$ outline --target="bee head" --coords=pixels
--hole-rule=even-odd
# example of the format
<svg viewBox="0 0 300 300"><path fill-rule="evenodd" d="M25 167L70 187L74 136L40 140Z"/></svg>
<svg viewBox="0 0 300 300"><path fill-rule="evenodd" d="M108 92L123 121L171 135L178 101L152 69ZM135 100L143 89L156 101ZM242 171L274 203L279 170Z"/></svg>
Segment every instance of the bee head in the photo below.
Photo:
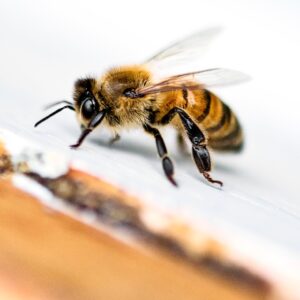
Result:
<svg viewBox="0 0 300 300"><path fill-rule="evenodd" d="M73 96L76 111L77 111L80 122L84 125L88 124L91 119L99 110L99 103L96 98L94 94L96 84L96 80L93 78L86 78L82 79L78 79L75 83L75 86Z"/></svg>
<svg viewBox="0 0 300 300"><path fill-rule="evenodd" d="M128 123L136 123L146 118L147 113L144 107L149 106L149 99L138 93L138 89L145 86L150 79L150 73L141 66L132 66L126 67L114 68L105 73L102 77L97 80L93 78L86 78L77 80L75 84L74 94L73 96L78 119L82 125L86 127L93 116L100 111L105 110L106 112L106 121L112 126L119 126Z"/></svg>

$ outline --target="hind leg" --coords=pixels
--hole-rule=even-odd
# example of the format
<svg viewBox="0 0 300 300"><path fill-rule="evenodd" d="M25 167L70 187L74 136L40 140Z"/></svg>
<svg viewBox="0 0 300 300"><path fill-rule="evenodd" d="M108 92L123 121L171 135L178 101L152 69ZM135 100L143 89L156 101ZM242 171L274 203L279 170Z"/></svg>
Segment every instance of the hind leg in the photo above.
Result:
<svg viewBox="0 0 300 300"><path fill-rule="evenodd" d="M170 122L175 115L178 114L180 118L182 124L192 144L192 154L196 165L199 171L205 178L208 182L219 184L221 187L223 184L221 181L212 179L209 173L211 170L211 164L210 155L208 150L206 146L207 142L205 136L198 126L183 109L179 108L174 108L165 115L162 120L162 124L166 124Z"/></svg>

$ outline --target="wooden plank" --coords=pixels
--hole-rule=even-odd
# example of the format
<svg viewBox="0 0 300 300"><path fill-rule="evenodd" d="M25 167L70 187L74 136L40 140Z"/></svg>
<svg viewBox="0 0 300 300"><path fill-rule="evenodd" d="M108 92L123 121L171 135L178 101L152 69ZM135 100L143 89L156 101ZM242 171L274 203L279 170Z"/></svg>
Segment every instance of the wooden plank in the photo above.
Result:
<svg viewBox="0 0 300 300"><path fill-rule="evenodd" d="M169 254L160 251L146 252L129 246L101 232L60 213L51 211L31 196L17 189L7 180L1 180L0 185L1 195L0 210L0 298L4 299L8 294L10 299L84 299L211 299L266 299L267 295L258 290L241 287L216 276L205 270L197 270Z"/></svg>

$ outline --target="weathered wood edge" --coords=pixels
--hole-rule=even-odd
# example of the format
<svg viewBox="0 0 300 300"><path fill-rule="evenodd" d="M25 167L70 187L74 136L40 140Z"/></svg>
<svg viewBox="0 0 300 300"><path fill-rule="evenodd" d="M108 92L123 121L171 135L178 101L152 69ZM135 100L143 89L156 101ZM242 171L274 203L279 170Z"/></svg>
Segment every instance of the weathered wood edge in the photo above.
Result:
<svg viewBox="0 0 300 300"><path fill-rule="evenodd" d="M25 176L38 183L50 191L56 197L65 203L71 206L80 212L85 211L93 212L97 217L97 222L110 228L112 232L125 230L140 244L149 249L165 253L174 257L179 261L183 262L192 268L211 275L232 284L237 288L241 288L253 292L259 297L263 299L268 298L272 293L272 289L270 283L265 279L227 260L223 255L224 251L223 246L215 240L188 227L177 219L168 220L168 225L160 228L151 227L145 220L145 214L148 213L138 199L132 197L125 192L100 179L80 171L70 168L67 173L55 178L45 178L27 168L25 163L17 166L13 164L10 155L2 145L2 151L0 157L0 170L3 178L8 178L17 173L21 173Z"/></svg>

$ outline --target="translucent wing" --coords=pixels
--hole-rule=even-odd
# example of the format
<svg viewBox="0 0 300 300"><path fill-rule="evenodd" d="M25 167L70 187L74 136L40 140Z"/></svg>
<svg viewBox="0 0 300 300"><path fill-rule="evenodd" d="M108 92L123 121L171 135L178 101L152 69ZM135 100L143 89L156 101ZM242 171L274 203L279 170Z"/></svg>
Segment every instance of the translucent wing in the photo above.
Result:
<svg viewBox="0 0 300 300"><path fill-rule="evenodd" d="M169 63L178 62L182 63L186 61L190 62L190 61L200 57L204 53L208 46L212 41L222 30L218 27L210 28L206 30L198 32L184 39L177 42L162 50L147 60L146 64L153 66Z"/></svg>
<svg viewBox="0 0 300 300"><path fill-rule="evenodd" d="M227 69L216 68L212 69L209 69L181 74L169 77L157 83L152 84L136 90L139 95L145 95L177 90L180 89L186 89L190 90L201 89L218 86L222 86L227 85L240 83L249 80L249 76L242 73L238 71Z"/></svg>
<svg viewBox="0 0 300 300"><path fill-rule="evenodd" d="M201 89L212 87L239 83L248 80L249 76L237 71L228 69L215 68L213 69L209 69L185 73L173 76L166 77L165 79L159 79L154 83L141 88L137 90L137 94L144 95L171 91L185 88L190 90ZM216 27L199 32L179 41L164 49L146 61L146 65L159 72L154 72L157 78L160 78L158 73L162 73L164 69L169 69L169 67L177 66L183 63L185 66L201 56L213 39L220 33L221 29Z"/></svg>
<svg viewBox="0 0 300 300"><path fill-rule="evenodd" d="M243 73L242 72L230 69L222 68L211 68L213 69L208 69L196 72L187 73L181 77L183 78L183 79L188 77L185 76L190 76L194 77L194 79L202 84L206 87L211 87L222 86L241 83L250 80L250 76Z"/></svg>

